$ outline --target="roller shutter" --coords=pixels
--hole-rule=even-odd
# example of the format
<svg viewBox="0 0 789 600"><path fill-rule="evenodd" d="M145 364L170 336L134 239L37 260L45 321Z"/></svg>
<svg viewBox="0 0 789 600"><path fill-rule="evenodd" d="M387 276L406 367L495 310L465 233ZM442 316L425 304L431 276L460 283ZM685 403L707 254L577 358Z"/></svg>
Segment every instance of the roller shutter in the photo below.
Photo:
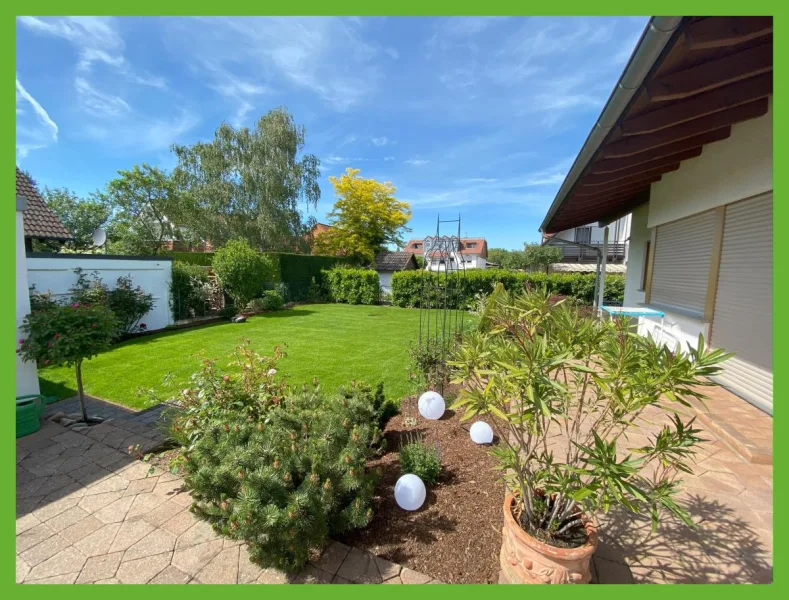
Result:
<svg viewBox="0 0 789 600"><path fill-rule="evenodd" d="M728 205L726 209L721 257L710 342L713 347L724 348L737 354L726 363L724 375L717 378L718 382L768 413L772 414L773 397L772 368L772 193Z"/></svg>
<svg viewBox="0 0 789 600"><path fill-rule="evenodd" d="M706 299L716 222L716 216L714 210L662 225L657 227L653 268L650 302L685 311L699 318L703 317Z"/></svg>

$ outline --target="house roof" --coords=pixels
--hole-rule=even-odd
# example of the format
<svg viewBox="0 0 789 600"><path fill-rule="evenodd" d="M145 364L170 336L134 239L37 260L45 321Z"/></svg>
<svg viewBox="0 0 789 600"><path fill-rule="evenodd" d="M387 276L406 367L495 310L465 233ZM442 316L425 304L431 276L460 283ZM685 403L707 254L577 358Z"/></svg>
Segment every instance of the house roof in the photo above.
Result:
<svg viewBox="0 0 789 600"><path fill-rule="evenodd" d="M621 77L563 183L540 228L543 233L554 233L593 222L610 223L648 201L651 184L660 180L662 175L679 169L682 162L700 156L705 145L730 137L732 125L765 115L768 111L768 97L772 95L772 17L652 17Z"/></svg>
<svg viewBox="0 0 789 600"><path fill-rule="evenodd" d="M487 243L485 238L461 238L460 243L460 251L463 252L479 254L483 257L487 257ZM424 255L423 239L410 239L405 246L406 251L414 254L420 256ZM468 248L469 244L477 244L472 248ZM418 248L414 248L414 244L419 244Z"/></svg>
<svg viewBox="0 0 789 600"><path fill-rule="evenodd" d="M68 240L73 238L72 234L68 231L55 214L46 204L37 189L33 181L17 167L16 172L16 194L24 197L27 201L27 208L23 211L24 219L24 234L26 238L58 240Z"/></svg>
<svg viewBox="0 0 789 600"><path fill-rule="evenodd" d="M380 253L374 258L373 268L378 271L399 271L407 269L409 266L414 269L418 267L413 253L409 252L395 252L385 251Z"/></svg>

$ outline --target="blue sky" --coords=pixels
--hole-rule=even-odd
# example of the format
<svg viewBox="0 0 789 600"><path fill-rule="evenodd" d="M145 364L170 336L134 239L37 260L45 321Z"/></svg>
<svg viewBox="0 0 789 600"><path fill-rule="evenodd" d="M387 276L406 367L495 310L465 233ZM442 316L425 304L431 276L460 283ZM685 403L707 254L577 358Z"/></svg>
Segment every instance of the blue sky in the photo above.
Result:
<svg viewBox="0 0 789 600"><path fill-rule="evenodd" d="M558 188L618 78L648 18L458 18L289 18L57 18L19 17L17 23L17 162L43 186L66 187L84 195L103 186L118 171L144 161L170 170L175 164L169 145L209 139L222 120L246 126L275 106L285 106L307 133L306 150L320 157L322 198L317 211L308 212L322 222L335 199L327 176L340 174L348 165L360 169L362 176L391 181L397 188L397 198L411 202L413 238L434 233L436 216L462 217L462 234L487 239L491 247L515 248L540 238L537 229Z"/></svg>

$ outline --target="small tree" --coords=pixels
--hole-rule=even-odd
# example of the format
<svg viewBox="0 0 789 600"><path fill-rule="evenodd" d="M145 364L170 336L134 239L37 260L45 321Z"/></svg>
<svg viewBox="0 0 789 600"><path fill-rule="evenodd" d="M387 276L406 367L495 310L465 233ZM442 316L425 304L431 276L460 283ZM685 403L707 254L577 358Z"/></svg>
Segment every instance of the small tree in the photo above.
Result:
<svg viewBox="0 0 789 600"><path fill-rule="evenodd" d="M547 272L549 267L554 263L561 262L563 254L560 248L553 246L549 246L538 244L525 244L523 254L524 258L523 261L526 266L534 268L539 268Z"/></svg>
<svg viewBox="0 0 789 600"><path fill-rule="evenodd" d="M232 240L224 247L217 251L213 259L212 267L222 288L233 300L237 310L243 310L251 299L261 295L263 284L271 279L273 275L273 266L267 257L251 248L247 240Z"/></svg>
<svg viewBox="0 0 789 600"><path fill-rule="evenodd" d="M347 168L346 173L338 177L329 177L338 198L329 217L332 221L332 228L320 234L315 240L315 253L334 255L340 253L354 258L364 264L369 264L377 253L388 244L403 246L402 233L410 230L406 226L411 217L410 204L394 198L395 188L390 182L383 182L359 177L359 169Z"/></svg>
<svg viewBox="0 0 789 600"><path fill-rule="evenodd" d="M89 422L84 399L84 391L82 377L82 363L108 349L118 327L117 321L111 310L101 305L87 305L76 302L66 306L56 306L27 315L20 329L26 337L19 340L20 347L17 351L25 361L36 361L45 366L58 366L62 365L75 367L78 396L84 421Z"/></svg>
<svg viewBox="0 0 789 600"><path fill-rule="evenodd" d="M681 473L691 473L688 463L701 441L693 419L683 421L677 407L689 407L688 398L704 398L698 387L714 385L706 378L720 372L719 364L729 356L721 350L707 350L701 337L697 348L673 354L650 338L631 333L625 320L611 321L585 317L564 301L551 306L550 293L532 292L517 295L499 289L489 302L484 329L465 337L452 365L456 370L455 381L465 383L453 408L464 408L463 420L480 413L488 415L504 446L494 451L515 500L513 515L528 534L555 546L577 546L586 542L585 520L618 505L637 513L649 513L655 526L664 510L693 525L674 497L681 483ZM634 447L627 444L628 435L637 431L646 420L651 408L667 412L672 419L646 443Z"/></svg>

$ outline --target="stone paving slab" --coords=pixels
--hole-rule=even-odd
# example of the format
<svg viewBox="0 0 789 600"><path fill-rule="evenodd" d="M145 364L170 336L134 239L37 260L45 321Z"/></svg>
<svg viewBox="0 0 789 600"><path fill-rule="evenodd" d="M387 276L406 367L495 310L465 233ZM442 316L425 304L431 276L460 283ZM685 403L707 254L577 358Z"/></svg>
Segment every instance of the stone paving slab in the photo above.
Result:
<svg viewBox="0 0 789 600"><path fill-rule="evenodd" d="M218 537L207 523L199 520L188 510L191 500L180 479L130 457L124 444L137 435L159 444L162 437L151 428L165 408L139 413L91 399L90 414L108 415L109 422L76 433L46 421L39 432L17 440L17 556L16 579L18 583L237 583L241 584L344 583L424 584L442 582L334 541L299 574L289 576L272 569L262 569L251 562L245 545ZM703 446L679 499L697 525L694 531L668 518L652 533L650 520L614 510L601 521L599 547L594 559L594 581L602 583L763 583L772 581L773 482L771 461L751 462L726 439L720 440L708 425ZM746 410L750 432L763 432L762 447L771 442L771 419ZM661 415L651 415L653 432L661 426ZM726 410L736 414L740 407L729 404Z"/></svg>
<svg viewBox="0 0 789 600"><path fill-rule="evenodd" d="M120 461L113 454L119 452L104 441L116 444L121 437L117 425L103 424L90 429L104 428L97 434L75 433L53 423L45 423L40 431L17 442L18 459L17 472L17 548L16 583L70 583L91 584L132 583L173 584L381 583L386 579L400 579L401 567L372 555L335 542L330 544L318 559L297 574L289 576L271 569L263 569L251 562L245 543L219 537L208 523L197 519L188 509L191 500L180 479L140 461ZM115 467L101 465L109 455L114 458ZM59 467L67 463L75 468L61 474Z"/></svg>

